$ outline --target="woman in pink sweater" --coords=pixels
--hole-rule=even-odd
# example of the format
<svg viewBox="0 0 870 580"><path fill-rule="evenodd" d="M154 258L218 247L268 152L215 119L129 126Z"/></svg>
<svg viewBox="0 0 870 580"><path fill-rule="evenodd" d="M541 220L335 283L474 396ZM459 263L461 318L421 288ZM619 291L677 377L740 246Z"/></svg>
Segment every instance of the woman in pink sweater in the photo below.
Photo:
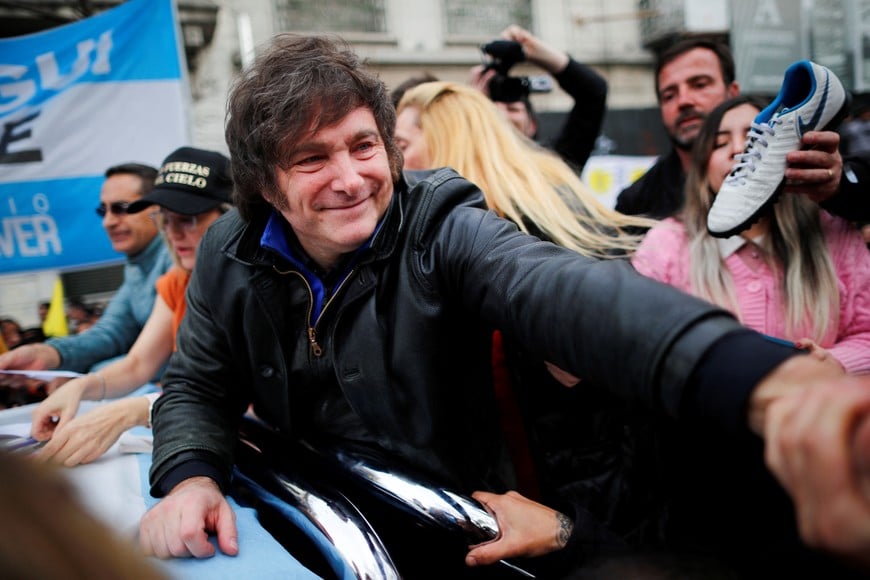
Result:
<svg viewBox="0 0 870 580"><path fill-rule="evenodd" d="M720 305L734 312L746 326L774 337L794 342L798 348L810 349L820 357L832 357L849 373L870 372L870 253L855 225L822 211L815 202L802 195L784 195L769 213L740 235L725 239L713 238L706 230L706 216L718 189L734 165L734 155L742 152L752 123L763 105L747 97L737 97L718 106L707 118L699 134L687 177L685 207L677 217L665 219L648 233L632 261L638 272Z"/></svg>

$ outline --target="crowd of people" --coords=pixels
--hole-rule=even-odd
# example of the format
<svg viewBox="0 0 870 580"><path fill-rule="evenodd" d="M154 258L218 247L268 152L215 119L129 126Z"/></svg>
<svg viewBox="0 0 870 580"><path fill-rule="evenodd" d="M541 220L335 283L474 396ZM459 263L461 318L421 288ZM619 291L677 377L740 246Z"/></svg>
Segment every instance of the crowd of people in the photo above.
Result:
<svg viewBox="0 0 870 580"><path fill-rule="evenodd" d="M528 60L551 74L576 103L552 148L535 141L534 113L527 95L514 104L488 98L492 71L477 70L468 85L419 76L391 94L343 40L281 33L240 73L229 93L225 133L229 156L188 146L169 153L159 169L133 162L107 169L97 211L115 250L128 256L123 284L94 326L74 336L17 346L0 356L0 369L65 369L87 373L71 381L52 383L33 414L32 436L46 443L34 457L69 466L96 460L132 425L153 427L152 496L163 498L141 519L139 541L144 554L165 558L237 554L239 538L229 503L237 431L245 414L253 414L285 442L341 441L381 454L475 498L496 517L500 533L494 541L469 547L463 562L472 568L516 558L541 577L691 577L692 571L707 578L864 574L870 567L870 254L856 224L870 220L870 157L841 154L835 130L808 131L802 136L804 148L788 153L782 198L745 232L722 241L707 232L705 217L764 103L740 94L728 46L699 38L677 43L662 53L655 69L656 94L673 149L619 197L615 210L602 206L577 175L593 148L604 112L606 84L600 75L514 25L503 36L520 44ZM79 415L82 399L118 399ZM161 389L147 396L125 396L148 381ZM175 179L188 172L204 179Z"/></svg>
<svg viewBox="0 0 870 580"><path fill-rule="evenodd" d="M28 344L43 342L48 338L43 327L48 310L49 302L40 302L37 307L40 325L29 327L25 327L15 318L7 316L0 318L0 337L5 350L10 350ZM95 324L101 317L104 307L101 303L85 303L81 299L75 298L67 301L64 316L67 321L67 334L77 334L83 332Z"/></svg>
<svg viewBox="0 0 870 580"><path fill-rule="evenodd" d="M42 343L52 337L50 328L47 335L44 323L49 311L50 301L38 302L37 310L39 325L29 327L25 327L14 317L0 317L0 354L28 345ZM98 303L88 304L79 299L71 299L67 302L63 316L67 326L64 336L83 332L95 324L102 314L102 305ZM0 381L0 409L15 407L40 401L45 398L47 385L40 381L30 381L25 388Z"/></svg>

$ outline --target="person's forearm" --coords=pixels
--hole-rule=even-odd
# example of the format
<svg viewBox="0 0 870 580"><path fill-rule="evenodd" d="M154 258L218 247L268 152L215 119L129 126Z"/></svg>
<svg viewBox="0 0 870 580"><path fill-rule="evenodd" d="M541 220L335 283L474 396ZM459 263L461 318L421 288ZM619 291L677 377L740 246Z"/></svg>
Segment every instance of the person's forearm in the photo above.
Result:
<svg viewBox="0 0 870 580"><path fill-rule="evenodd" d="M128 356L105 367L94 373L101 376L105 380L106 392L104 398L117 398L128 394L149 381L159 369L159 364L149 364L132 355Z"/></svg>
<svg viewBox="0 0 870 580"><path fill-rule="evenodd" d="M127 429L138 426L150 426L150 400L145 396L131 397L118 402L123 404L125 420L125 425Z"/></svg>
<svg viewBox="0 0 870 580"><path fill-rule="evenodd" d="M568 56L565 65L554 77L563 91L570 95L575 102L579 102L585 105L590 104L595 104L596 108L605 106L608 89L607 81L592 68Z"/></svg>
<svg viewBox="0 0 870 580"><path fill-rule="evenodd" d="M564 70L554 76L562 89L574 99L574 104L554 141L553 149L578 171L582 170L595 147L596 139L600 133L606 111L606 101L608 89L606 81L592 69L570 58Z"/></svg>
<svg viewBox="0 0 870 580"><path fill-rule="evenodd" d="M80 399L96 401L100 401L106 398L106 385L105 378L97 373L89 373L71 382L63 387L68 389L72 388L76 388L80 389Z"/></svg>
<svg viewBox="0 0 870 580"><path fill-rule="evenodd" d="M138 396L119 399L104 406L98 407L98 410L109 413L112 419L112 424L118 426L118 432L119 434L129 429L139 426L148 426L150 423L149 410L150 412L150 400L145 396Z"/></svg>
<svg viewBox="0 0 870 580"><path fill-rule="evenodd" d="M134 326L122 329L117 332L107 332L106 328L98 327L102 319L95 326L78 335L52 339L46 343L55 349L59 356L58 364L54 367L79 372L86 372L95 364L127 352L134 342L140 329Z"/></svg>
<svg viewBox="0 0 870 580"><path fill-rule="evenodd" d="M566 53L559 51L549 51L541 54L534 64L536 64L552 75L557 75L565 70L569 62L569 57Z"/></svg>
<svg viewBox="0 0 870 580"><path fill-rule="evenodd" d="M86 372L96 363L128 352L143 327L136 319L130 307L132 290L126 280L110 302L105 312L93 327L78 335L50 339L45 343L55 348L59 356L58 368L80 372Z"/></svg>

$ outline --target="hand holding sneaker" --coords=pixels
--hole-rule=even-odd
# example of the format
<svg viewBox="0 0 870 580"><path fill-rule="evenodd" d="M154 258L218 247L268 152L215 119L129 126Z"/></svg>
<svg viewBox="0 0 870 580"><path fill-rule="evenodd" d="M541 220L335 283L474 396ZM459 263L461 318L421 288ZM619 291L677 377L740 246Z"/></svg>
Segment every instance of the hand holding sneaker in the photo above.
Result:
<svg viewBox="0 0 870 580"><path fill-rule="evenodd" d="M783 196L775 208L739 235L726 239L713 238L707 230L707 215L732 168L734 156L745 150L745 134L765 105L748 96L731 99L710 112L700 131L686 180L686 201L680 217L664 220L649 231L631 260L637 271L711 301L740 314L742 324L766 334L785 338L794 342L807 336L826 350L815 349L807 340L800 343L813 355L823 355L837 366L856 373L870 371L870 257L865 243L849 220L833 216L804 194ZM829 180L827 167L819 162L841 164L838 155L814 150L807 161L806 180ZM829 132L807 133L825 139L835 134ZM806 267L809 263L826 265L819 268ZM849 181L846 173L841 171L843 183ZM832 169L832 181L839 177Z"/></svg>
<svg viewBox="0 0 870 580"><path fill-rule="evenodd" d="M758 114L749 131L745 151L735 157L735 165L719 192L708 214L707 227L711 235L726 238L745 230L774 202L782 191L788 153L801 149L803 136L808 132L834 128L848 112L849 96L837 76L827 68L804 59L793 64L787 69L780 92L774 101Z"/></svg>
<svg viewBox="0 0 870 580"><path fill-rule="evenodd" d="M783 191L784 195L806 195L816 203L822 203L839 192L841 179L843 175L843 160L839 151L840 135L833 131L810 131L803 136L801 149L789 153L786 157L787 164Z"/></svg>

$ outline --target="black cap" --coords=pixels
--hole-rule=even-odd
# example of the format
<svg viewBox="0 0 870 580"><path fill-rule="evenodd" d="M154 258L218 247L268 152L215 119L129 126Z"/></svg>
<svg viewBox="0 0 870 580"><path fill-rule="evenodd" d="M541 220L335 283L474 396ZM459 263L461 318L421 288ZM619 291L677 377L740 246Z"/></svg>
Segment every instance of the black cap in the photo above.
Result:
<svg viewBox="0 0 870 580"><path fill-rule="evenodd" d="M229 167L229 159L219 152L187 147L181 147L169 155L163 162L156 179L154 188L146 195L129 206L128 213L137 213L154 204L158 205L178 214L194 215L206 212L224 203L231 203L232 184Z"/></svg>

